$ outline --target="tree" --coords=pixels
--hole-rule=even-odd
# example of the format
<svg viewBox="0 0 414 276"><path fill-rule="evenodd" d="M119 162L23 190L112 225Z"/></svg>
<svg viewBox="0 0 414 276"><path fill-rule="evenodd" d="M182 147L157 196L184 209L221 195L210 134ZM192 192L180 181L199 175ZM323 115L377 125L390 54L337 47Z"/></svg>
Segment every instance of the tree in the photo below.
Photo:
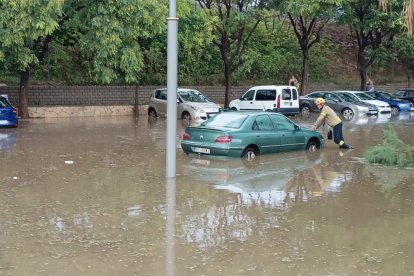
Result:
<svg viewBox="0 0 414 276"><path fill-rule="evenodd" d="M334 1L336 0L297 0L293 1L290 0L286 1L282 1L278 4L279 1L276 1L276 6L280 6L281 12L286 13L290 22L300 47L302 52L302 65L301 76L300 95L302 95L306 85L308 83L309 67L310 56L309 51L313 45L320 42L324 28L335 14L337 9L341 4L340 0Z"/></svg>
<svg viewBox="0 0 414 276"><path fill-rule="evenodd" d="M214 37L213 42L219 49L224 68L225 94L224 106L228 107L230 96L230 83L233 72L239 68L243 63L243 54L248 46L249 40L264 16L262 10L265 6L265 0L241 0L234 2L230 0L197 0L199 5L207 14L212 21Z"/></svg>
<svg viewBox="0 0 414 276"><path fill-rule="evenodd" d="M400 12L402 7L400 3L395 3L389 12L384 12L380 8L378 0L353 0L344 2L344 13L341 18L342 22L349 24L351 31L351 35L357 43L357 66L361 80L360 87L361 90L366 90L366 84L368 79L367 74L367 70L381 53L384 51L384 47L388 47L393 39L395 34L401 30L401 21Z"/></svg>
<svg viewBox="0 0 414 276"><path fill-rule="evenodd" d="M404 66L406 70L407 80L408 87L411 87L411 75L414 71L414 40L413 36L405 35L404 35L397 38L393 41L393 47L395 54L395 58L401 62Z"/></svg>
<svg viewBox="0 0 414 276"><path fill-rule="evenodd" d="M413 35L414 33L414 0L404 0L404 6L402 12L403 15L405 19L405 24L407 31L408 35ZM389 7L388 6L392 4L392 0L379 0L380 5L383 10L387 11Z"/></svg>
<svg viewBox="0 0 414 276"><path fill-rule="evenodd" d="M58 27L59 18L62 14L63 0L23 0L19 1L11 0L0 0L0 63L7 69L12 69L17 71L20 75L19 110L19 115L23 118L28 118L28 86L30 73L30 69L34 68L45 55L48 50L48 46L51 40L51 35Z"/></svg>

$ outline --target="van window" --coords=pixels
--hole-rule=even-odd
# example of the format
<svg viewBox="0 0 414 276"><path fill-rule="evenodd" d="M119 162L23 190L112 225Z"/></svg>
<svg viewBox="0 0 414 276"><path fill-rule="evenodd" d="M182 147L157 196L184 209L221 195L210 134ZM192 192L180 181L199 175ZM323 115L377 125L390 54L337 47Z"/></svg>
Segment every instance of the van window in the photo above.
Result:
<svg viewBox="0 0 414 276"><path fill-rule="evenodd" d="M251 90L247 92L242 96L241 100L252 101L254 96L255 91L253 90Z"/></svg>
<svg viewBox="0 0 414 276"><path fill-rule="evenodd" d="M258 90L256 94L256 101L274 101L276 98L276 90Z"/></svg>
<svg viewBox="0 0 414 276"><path fill-rule="evenodd" d="M291 90L289 89L283 89L282 92L282 100L291 100Z"/></svg>
<svg viewBox="0 0 414 276"><path fill-rule="evenodd" d="M298 93L296 89L292 89L293 100L297 100L298 96Z"/></svg>

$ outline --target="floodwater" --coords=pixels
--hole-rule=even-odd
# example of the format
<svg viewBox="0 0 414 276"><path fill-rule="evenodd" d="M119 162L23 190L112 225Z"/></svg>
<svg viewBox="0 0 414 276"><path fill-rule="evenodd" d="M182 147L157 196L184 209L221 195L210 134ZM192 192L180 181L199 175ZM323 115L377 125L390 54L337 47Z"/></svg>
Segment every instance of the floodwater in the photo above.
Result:
<svg viewBox="0 0 414 276"><path fill-rule="evenodd" d="M315 155L307 155L304 151L263 156L256 167L247 167L238 159L203 158L195 155L186 155L177 147L177 178L166 179L165 141L166 119L148 121L147 117L93 117L58 119L38 119L22 121L18 129L0 129L0 275L414 275L414 168L399 168L368 164L363 158L366 148L382 143L384 125L392 123L401 139L414 147L414 112L395 117L359 118L345 123L344 132L347 142L355 146L354 150L339 150L331 141L327 141L326 147ZM303 126L312 124L316 117L305 118L299 117L293 119ZM177 133L182 135L183 127L179 121Z"/></svg>

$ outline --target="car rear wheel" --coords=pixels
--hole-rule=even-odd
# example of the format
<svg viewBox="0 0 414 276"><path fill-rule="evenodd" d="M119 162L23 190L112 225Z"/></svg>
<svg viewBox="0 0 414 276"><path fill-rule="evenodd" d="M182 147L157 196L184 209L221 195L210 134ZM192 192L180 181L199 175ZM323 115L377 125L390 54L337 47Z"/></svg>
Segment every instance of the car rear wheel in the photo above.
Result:
<svg viewBox="0 0 414 276"><path fill-rule="evenodd" d="M243 151L242 156L242 157L244 161L253 162L259 155L259 151L256 149L252 147L248 147Z"/></svg>
<svg viewBox="0 0 414 276"><path fill-rule="evenodd" d="M354 112L349 108L345 108L342 112L342 116L343 116L345 120L349 121L350 120L354 117Z"/></svg>
<svg viewBox="0 0 414 276"><path fill-rule="evenodd" d="M148 109L148 116L155 117L157 117L157 113L155 109L151 107Z"/></svg>
<svg viewBox="0 0 414 276"><path fill-rule="evenodd" d="M181 118L183 120L187 121L191 120L191 115L187 112L183 112Z"/></svg>
<svg viewBox="0 0 414 276"><path fill-rule="evenodd" d="M300 107L300 111L302 114L303 115L308 115L310 113L311 109L309 105L305 104Z"/></svg>
<svg viewBox="0 0 414 276"><path fill-rule="evenodd" d="M396 106L392 106L391 109L391 114L393 115L397 115L400 111L400 109Z"/></svg>
<svg viewBox="0 0 414 276"><path fill-rule="evenodd" d="M315 141L312 141L308 142L308 143L306 147L306 150L310 152L314 152L317 151L318 147L318 145Z"/></svg>

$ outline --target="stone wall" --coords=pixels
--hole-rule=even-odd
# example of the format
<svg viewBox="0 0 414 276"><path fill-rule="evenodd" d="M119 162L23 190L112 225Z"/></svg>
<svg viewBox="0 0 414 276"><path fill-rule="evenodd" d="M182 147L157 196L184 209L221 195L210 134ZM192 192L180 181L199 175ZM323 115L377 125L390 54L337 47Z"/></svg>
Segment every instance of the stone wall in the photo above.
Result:
<svg viewBox="0 0 414 276"><path fill-rule="evenodd" d="M34 117L86 116L115 115L123 115L132 114L134 110L135 98L135 91L137 90L139 110L140 113L146 113L148 102L152 91L160 86L58 86L48 85L46 86L30 86L28 98L29 110L29 116ZM224 101L224 86L192 86L190 87L199 90L216 103L223 105ZM13 86L0 86L0 94L7 94L11 103L18 108L18 101L19 87ZM348 87L333 85L310 85L306 90L306 93L319 90L358 90L358 87ZM405 84L394 84L388 85L375 86L377 90L383 90L389 92L394 92L400 88L405 87ZM239 97L250 87L244 87L238 86L231 89L230 99L234 99Z"/></svg>

